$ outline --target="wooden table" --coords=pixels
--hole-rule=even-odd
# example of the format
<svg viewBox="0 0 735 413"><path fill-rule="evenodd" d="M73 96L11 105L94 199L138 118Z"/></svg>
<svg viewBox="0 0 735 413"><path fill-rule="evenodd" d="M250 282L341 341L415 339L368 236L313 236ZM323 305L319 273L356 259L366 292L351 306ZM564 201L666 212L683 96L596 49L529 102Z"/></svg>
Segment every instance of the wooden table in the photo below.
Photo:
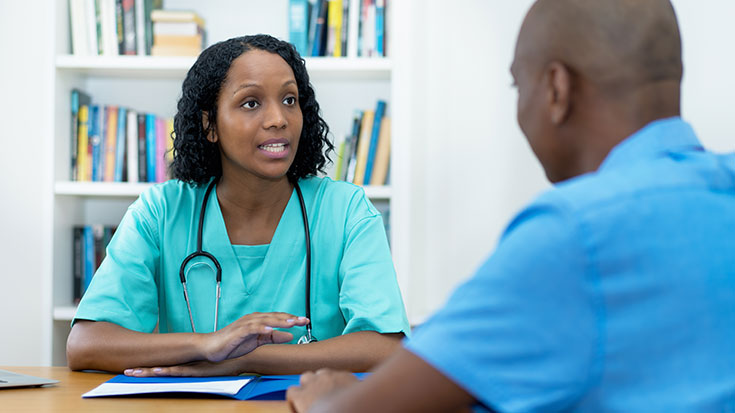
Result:
<svg viewBox="0 0 735 413"><path fill-rule="evenodd" d="M244 401L223 399L175 398L104 398L82 399L81 395L113 377L112 374L74 372L65 367L0 367L0 369L34 376L59 380L59 383L39 388L0 389L0 411L5 412L123 412L127 413L168 412L184 413L189 411L206 412L210 411L225 412L243 412L264 413L291 412L286 403L278 401Z"/></svg>

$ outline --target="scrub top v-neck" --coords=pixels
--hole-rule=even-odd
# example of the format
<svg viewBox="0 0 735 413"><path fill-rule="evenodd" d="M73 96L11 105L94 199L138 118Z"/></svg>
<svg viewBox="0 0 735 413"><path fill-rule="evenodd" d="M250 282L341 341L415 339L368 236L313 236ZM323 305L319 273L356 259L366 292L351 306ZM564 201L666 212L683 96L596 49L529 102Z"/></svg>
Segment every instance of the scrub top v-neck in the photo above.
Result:
<svg viewBox="0 0 735 413"><path fill-rule="evenodd" d="M186 256L195 250L198 219L206 185L193 185L174 180L152 187L130 206L108 247L106 256L79 305L75 318L112 322L134 331L151 332L158 326L158 332L191 332L191 327L178 274L179 265ZM312 239L312 275L311 298L313 333L322 340L351 332L369 330L384 333L402 332L408 335L409 329L381 216L359 186L313 177L299 181L304 197ZM222 293L219 310L219 329L252 312L282 311L302 316L305 306L305 239L298 197L293 192L270 243L266 246L233 246L230 242L216 195L208 200L203 233L203 248L216 256L222 267ZM213 332L215 296L215 277L210 265L195 260L187 266L187 281L194 320L198 332ZM238 255L248 255L263 253L262 259L246 259L244 263ZM293 328L294 337L301 337L303 328Z"/></svg>

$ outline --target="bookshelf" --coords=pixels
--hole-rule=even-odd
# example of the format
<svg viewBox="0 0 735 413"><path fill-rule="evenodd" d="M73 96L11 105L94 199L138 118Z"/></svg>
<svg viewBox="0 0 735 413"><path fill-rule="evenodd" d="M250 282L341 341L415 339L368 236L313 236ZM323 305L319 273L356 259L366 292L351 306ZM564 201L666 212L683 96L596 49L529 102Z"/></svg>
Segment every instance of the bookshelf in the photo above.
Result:
<svg viewBox="0 0 735 413"><path fill-rule="evenodd" d="M53 83L54 104L49 115L53 120L53 132L46 143L47 157L52 162L47 187L49 200L44 235L51 241L46 252L47 262L44 279L51 287L45 300L49 315L43 331L48 340L44 364L66 365L65 344L75 310L72 298L72 230L73 226L94 224L117 225L131 202L152 183L111 183L70 181L70 90L76 87L89 93L95 103L121 105L167 117L173 116L182 81L195 57L103 56L82 57L70 55L68 1L49 2L54 9L56 38ZM401 287L406 290L409 278L409 243L408 220L410 216L408 140L401 137L411 132L407 116L402 115L410 110L408 83L397 80L411 78L407 68L402 65L399 51L408 47L397 35L389 37L389 58L307 58L307 68L325 119L336 140L351 129L353 109L373 109L378 98L389 102L389 113L392 118L391 175L389 186L366 186L365 191L377 206L389 207L390 242ZM223 29L224 25L236 23L225 19L219 2L165 1L164 8L192 8L203 14L211 30L207 44L232 36L257 32L266 32L280 38L288 38L287 23L287 0L262 0L247 2L225 2L230 13L245 13L253 4L258 14L250 19L273 20L270 31L255 28L241 32ZM397 0L388 10L389 34L402 13L408 13L407 7Z"/></svg>

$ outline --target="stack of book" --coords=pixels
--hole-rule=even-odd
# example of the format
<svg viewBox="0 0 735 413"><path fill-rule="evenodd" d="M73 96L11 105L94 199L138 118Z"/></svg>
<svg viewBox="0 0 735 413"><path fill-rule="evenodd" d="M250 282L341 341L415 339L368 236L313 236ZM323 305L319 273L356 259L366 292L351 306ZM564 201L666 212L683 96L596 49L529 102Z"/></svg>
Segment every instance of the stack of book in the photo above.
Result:
<svg viewBox="0 0 735 413"><path fill-rule="evenodd" d="M302 56L367 57L381 57L386 55L386 27L385 22L386 0L290 0L289 11L289 38Z"/></svg>
<svg viewBox="0 0 735 413"><path fill-rule="evenodd" d="M335 179L351 182L357 185L369 185L378 186L387 184L389 172L391 140L391 132L390 119L386 114L386 103L379 99L375 110L356 111L353 120L352 132L337 146L337 162L335 170Z"/></svg>
<svg viewBox="0 0 735 413"><path fill-rule="evenodd" d="M128 55L150 55L153 42L152 22L150 17L153 10L162 7L162 0L69 0L70 28L72 44L72 54L79 56L92 56L103 55L107 56Z"/></svg>
<svg viewBox="0 0 735 413"><path fill-rule="evenodd" d="M151 15L151 19L153 23L153 43L151 55L158 56L196 56L201 52L204 42L204 22L202 18L193 11L163 10L154 10Z"/></svg>
<svg viewBox="0 0 735 413"><path fill-rule="evenodd" d="M79 181L128 182L164 182L168 177L168 167L172 161L173 151L173 121L116 105L103 105L93 104L89 95L82 91L73 89L71 95L71 180Z"/></svg>
<svg viewBox="0 0 735 413"><path fill-rule="evenodd" d="M81 298L88 287L94 274L104 258L106 254L106 248L116 229L116 227L96 225L73 227L73 294L74 303L78 304Z"/></svg>

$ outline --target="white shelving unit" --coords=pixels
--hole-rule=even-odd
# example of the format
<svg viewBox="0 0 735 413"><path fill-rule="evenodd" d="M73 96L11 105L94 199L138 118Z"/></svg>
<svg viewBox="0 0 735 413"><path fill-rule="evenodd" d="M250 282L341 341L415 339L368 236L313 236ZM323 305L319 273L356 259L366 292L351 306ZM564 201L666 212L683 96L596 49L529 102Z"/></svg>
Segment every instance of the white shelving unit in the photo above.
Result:
<svg viewBox="0 0 735 413"><path fill-rule="evenodd" d="M79 88L89 93L96 104L117 104L164 116L173 116L182 81L195 59L190 57L121 56L117 57L80 57L69 55L69 34L68 1L49 2L55 9L56 56L53 80L54 88L53 123L55 127L45 146L53 163L48 185L49 199L46 234L51 241L45 280L51 285L51 296L47 297L50 313L45 328L48 345L46 364L66 365L65 344L75 310L72 300L72 227L79 225L94 224L117 225L129 204L151 184L70 182L70 92L72 88ZM408 266L409 242L408 219L410 215L408 140L400 136L411 132L405 113L410 109L409 92L401 89L399 79L411 75L393 58L307 58L307 68L325 119L334 137L339 138L350 130L354 109L373 109L378 98L386 100L392 121L391 186L369 186L364 189L375 204L390 204L391 248L402 288L406 288L410 277ZM261 18L274 19L288 19L284 13L288 0L258 1L260 9L273 7L275 11ZM393 34L394 23L406 7L397 0L395 7L388 9L389 33ZM406 47L396 35L391 35L388 50L397 55L400 49ZM228 2L227 7L240 7L231 13L245 12L249 2ZM220 2L197 2L196 10L218 8ZM287 38L287 32L270 32L276 37ZM206 13L217 16L220 11L202 10ZM210 17L207 26L219 24ZM285 27L280 21L274 27ZM210 42L224 39L210 38Z"/></svg>

